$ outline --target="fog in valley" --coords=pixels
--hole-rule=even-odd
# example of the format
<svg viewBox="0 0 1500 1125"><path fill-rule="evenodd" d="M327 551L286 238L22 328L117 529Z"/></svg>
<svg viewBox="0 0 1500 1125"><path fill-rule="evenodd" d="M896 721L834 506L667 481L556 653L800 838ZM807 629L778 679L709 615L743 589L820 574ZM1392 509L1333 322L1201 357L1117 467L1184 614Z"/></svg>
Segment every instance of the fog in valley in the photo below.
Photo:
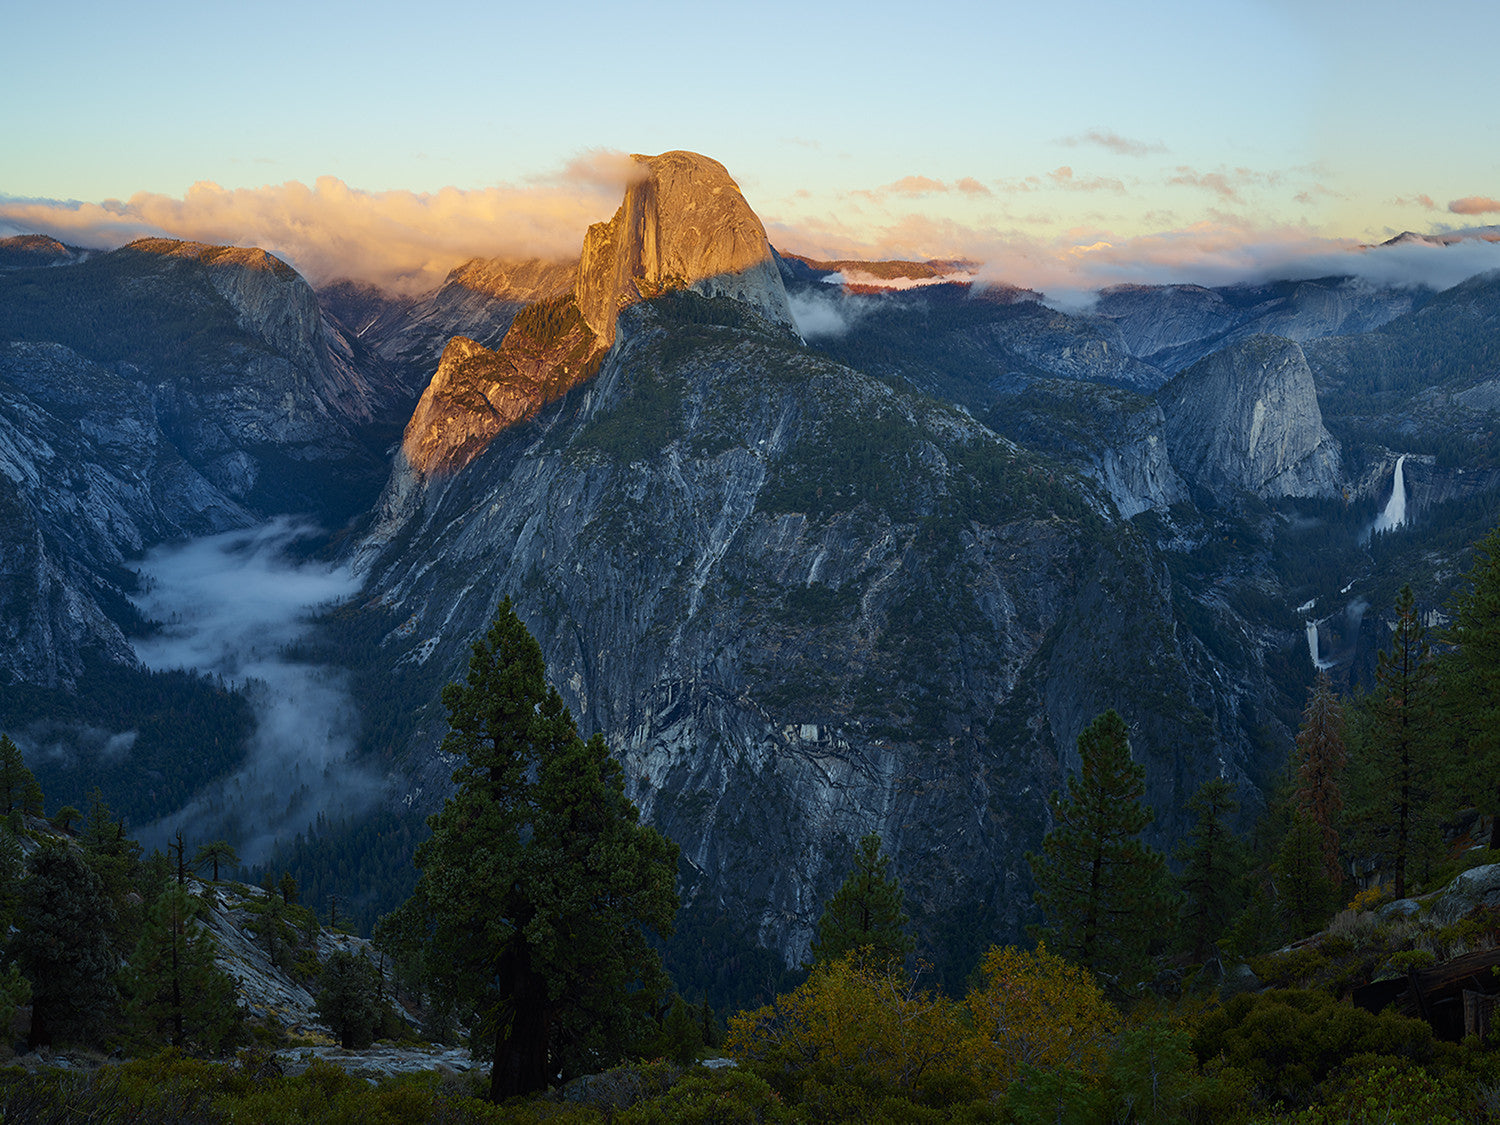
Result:
<svg viewBox="0 0 1500 1125"><path fill-rule="evenodd" d="M199 792L186 806L141 829L137 836L147 848L164 846L179 827L192 847L219 838L232 842L247 865L265 861L275 843L307 829L321 813L343 815L367 808L379 794L379 778L352 760L359 719L342 670L295 661L288 650L308 632L312 610L352 595L359 586L347 569L315 561L293 561L289 547L315 534L314 529L282 517L263 526L153 549L140 567L143 591L135 601L147 618L163 623L160 633L134 642L138 657L153 670L185 668L216 676L245 691L255 710L256 728L241 767Z"/></svg>

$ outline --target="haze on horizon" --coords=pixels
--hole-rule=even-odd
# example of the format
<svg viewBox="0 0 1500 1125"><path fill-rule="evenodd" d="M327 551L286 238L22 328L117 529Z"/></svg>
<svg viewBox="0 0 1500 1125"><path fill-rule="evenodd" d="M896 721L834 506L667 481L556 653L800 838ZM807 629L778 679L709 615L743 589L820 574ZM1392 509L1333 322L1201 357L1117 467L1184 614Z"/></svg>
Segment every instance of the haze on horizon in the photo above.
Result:
<svg viewBox="0 0 1500 1125"><path fill-rule="evenodd" d="M690 148L725 163L780 250L829 257L968 258L985 263L984 276L1059 293L1127 281L1220 283L1292 273L1337 272L1356 249L1406 230L1438 233L1500 222L1500 120L1493 111L1498 82L1480 44L1500 33L1500 10L1478 0L1448 0L1421 12L1383 0L1360 8L1271 0L1163 1L1128 9L1093 0L1048 7L957 3L923 19L896 2L799 7L778 0L709 21L698 4L656 2L623 10L591 2L561 12L445 0L418 13L389 3L267 4L250 10L154 1L128 14L91 0L80 11L31 7L10 15L20 43L0 81L8 105L28 107L0 120L0 234L42 232L79 245L116 246L146 233L269 248L318 282L345 275L410 292L433 288L453 266L473 256L573 257L588 224L613 214L629 152ZM1450 275L1500 267L1500 249L1468 246L1461 252L1408 247L1382 261L1378 276L1451 284Z"/></svg>

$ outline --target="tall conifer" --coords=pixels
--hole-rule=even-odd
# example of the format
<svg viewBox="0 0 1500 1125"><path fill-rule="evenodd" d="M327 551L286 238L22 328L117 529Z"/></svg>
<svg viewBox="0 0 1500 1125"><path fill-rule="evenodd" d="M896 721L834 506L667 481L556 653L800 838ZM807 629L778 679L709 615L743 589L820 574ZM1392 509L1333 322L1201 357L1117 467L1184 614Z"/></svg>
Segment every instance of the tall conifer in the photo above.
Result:
<svg viewBox="0 0 1500 1125"><path fill-rule="evenodd" d="M914 950L914 941L908 933L909 919L904 908L904 896L897 880L889 874L890 860L881 850L881 838L878 833L869 833L857 843L853 868L831 900L826 904L811 951L814 963L836 960L853 951L868 947L874 958L883 962L900 961Z"/></svg>
<svg viewBox="0 0 1500 1125"><path fill-rule="evenodd" d="M1027 855L1039 888L1036 897L1045 919L1042 927L1049 949L1123 987L1139 978L1150 938L1159 932L1166 890L1164 856L1142 844L1138 836L1154 816L1143 803L1145 768L1132 761L1127 729L1122 718L1112 709L1101 715L1079 736L1080 772L1067 780L1067 797L1054 791L1049 800L1054 826L1044 837L1041 854Z"/></svg>

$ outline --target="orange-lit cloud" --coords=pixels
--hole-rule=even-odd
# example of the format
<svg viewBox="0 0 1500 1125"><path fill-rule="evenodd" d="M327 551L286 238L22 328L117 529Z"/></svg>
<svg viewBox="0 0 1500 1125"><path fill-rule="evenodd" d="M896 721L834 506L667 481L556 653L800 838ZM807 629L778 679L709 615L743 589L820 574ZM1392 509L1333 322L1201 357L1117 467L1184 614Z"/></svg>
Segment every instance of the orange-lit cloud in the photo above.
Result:
<svg viewBox="0 0 1500 1125"><path fill-rule="evenodd" d="M1496 212L1500 212L1500 200L1493 198L1478 196L1472 196L1452 201L1448 204L1448 210L1453 213L1464 215L1475 215Z"/></svg>
<svg viewBox="0 0 1500 1125"><path fill-rule="evenodd" d="M909 175L874 189L856 189L847 194L852 197L857 197L879 203L894 197L912 199L955 192L972 197L987 196L992 194L989 188L973 177L964 177L950 183L922 175Z"/></svg>
<svg viewBox="0 0 1500 1125"><path fill-rule="evenodd" d="M1398 197L1393 200L1394 205L1407 206L1418 205L1429 211L1438 210L1437 205L1428 194L1420 194L1410 197Z"/></svg>
<svg viewBox="0 0 1500 1125"><path fill-rule="evenodd" d="M1092 130L1086 133L1063 138L1060 143L1067 146L1093 145L1105 148L1120 155L1141 156L1166 151L1166 146L1159 142L1147 142L1124 137L1112 131L1106 130Z"/></svg>
<svg viewBox="0 0 1500 1125"><path fill-rule="evenodd" d="M578 158L556 174L524 184L465 190L451 187L432 193L362 191L332 177L321 177L311 186L295 182L232 191L210 182L194 184L182 198L150 193L98 204L0 200L0 233L43 232L78 245L114 247L141 236L160 235L212 243L262 247L286 259L316 283L347 275L408 293L438 286L453 266L474 256L540 257L560 260L577 256L587 225L609 217L617 207L626 181L640 171L622 152L593 152Z"/></svg>

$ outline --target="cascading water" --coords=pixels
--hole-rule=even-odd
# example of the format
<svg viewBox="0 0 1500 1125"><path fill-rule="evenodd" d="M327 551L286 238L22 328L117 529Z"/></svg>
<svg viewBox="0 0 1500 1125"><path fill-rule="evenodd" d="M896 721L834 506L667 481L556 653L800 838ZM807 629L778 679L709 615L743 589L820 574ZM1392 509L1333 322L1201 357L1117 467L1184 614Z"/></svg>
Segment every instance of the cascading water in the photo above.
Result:
<svg viewBox="0 0 1500 1125"><path fill-rule="evenodd" d="M1333 662L1320 659L1320 653L1318 629L1318 622L1314 620L1307 620L1306 625L1306 636L1310 657L1315 667L1321 670L1332 667Z"/></svg>
<svg viewBox="0 0 1500 1125"><path fill-rule="evenodd" d="M1385 508L1375 521L1373 530L1377 532L1387 532L1403 526L1406 521L1406 493L1404 479L1404 461L1407 456L1403 454L1398 458L1394 474L1392 495Z"/></svg>

